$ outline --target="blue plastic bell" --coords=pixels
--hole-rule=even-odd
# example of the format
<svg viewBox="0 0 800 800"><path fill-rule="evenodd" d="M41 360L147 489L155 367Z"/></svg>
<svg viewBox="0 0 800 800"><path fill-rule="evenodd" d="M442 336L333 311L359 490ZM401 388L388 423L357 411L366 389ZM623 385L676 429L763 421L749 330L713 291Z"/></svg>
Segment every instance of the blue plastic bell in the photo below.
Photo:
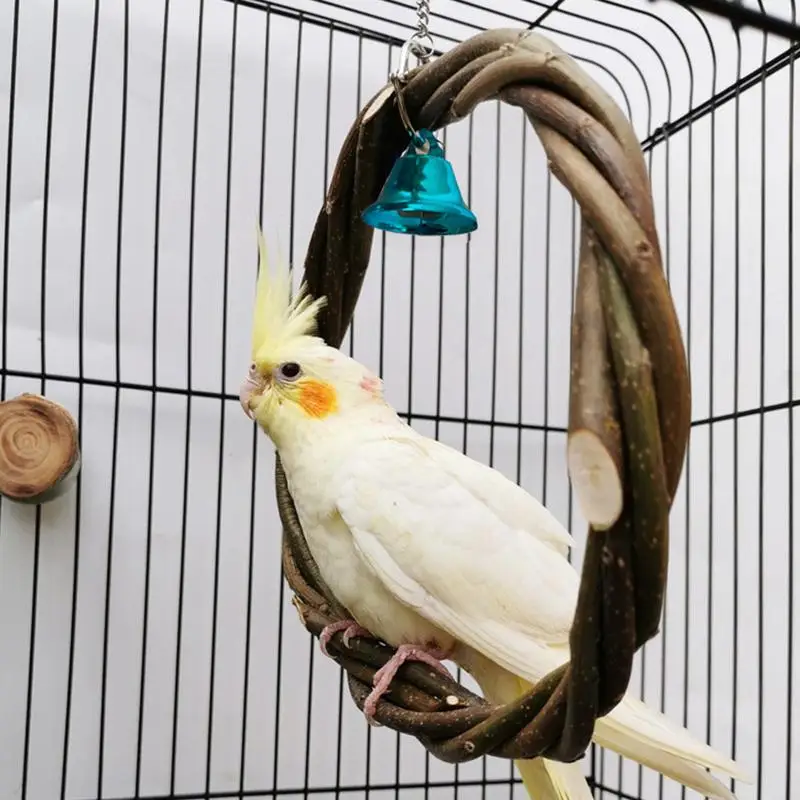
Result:
<svg viewBox="0 0 800 800"><path fill-rule="evenodd" d="M363 211L362 218L369 226L386 231L418 235L448 235L470 233L478 227L476 217L464 203L451 164L445 159L443 149L430 130L423 129L415 133L409 146L394 165L376 202Z"/></svg>

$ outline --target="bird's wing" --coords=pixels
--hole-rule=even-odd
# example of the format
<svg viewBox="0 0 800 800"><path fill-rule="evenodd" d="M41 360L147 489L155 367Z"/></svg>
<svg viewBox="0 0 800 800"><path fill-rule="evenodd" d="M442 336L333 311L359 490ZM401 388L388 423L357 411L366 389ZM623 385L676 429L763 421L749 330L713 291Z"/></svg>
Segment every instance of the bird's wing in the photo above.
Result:
<svg viewBox="0 0 800 800"><path fill-rule="evenodd" d="M555 550L528 532L509 527L488 507L414 443L383 440L361 446L336 478L337 509L349 528L361 558L396 598L459 640L518 675L534 681L567 658L568 636L577 597L578 577L571 565Z"/></svg>
<svg viewBox="0 0 800 800"><path fill-rule="evenodd" d="M434 439L420 437L420 442L425 450L438 464L495 513L508 526L529 532L556 549L560 553L565 556L574 543L574 539L549 510L517 484L510 480L498 470L471 459L461 452Z"/></svg>

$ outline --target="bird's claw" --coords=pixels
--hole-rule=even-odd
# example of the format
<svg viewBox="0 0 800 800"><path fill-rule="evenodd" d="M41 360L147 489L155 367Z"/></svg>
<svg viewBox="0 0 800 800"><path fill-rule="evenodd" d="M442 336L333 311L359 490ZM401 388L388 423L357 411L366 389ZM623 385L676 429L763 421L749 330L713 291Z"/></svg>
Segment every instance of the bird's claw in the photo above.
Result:
<svg viewBox="0 0 800 800"><path fill-rule="evenodd" d="M352 620L341 620L326 626L322 631L320 635L320 648L323 654L329 657L332 657L327 648L327 644L336 632L344 631L343 638L343 642L346 647L350 647L350 641L353 636L358 636L370 638L374 638L370 632Z"/></svg>
<svg viewBox="0 0 800 800"><path fill-rule="evenodd" d="M365 701L363 710L369 725L377 725L375 718L378 703L383 695L389 690L391 683L401 665L409 660L417 661L426 664L447 677L452 679L452 675L446 667L441 663L448 655L445 651L434 648L408 644L399 646L392 658L376 672L373 678L373 688Z"/></svg>

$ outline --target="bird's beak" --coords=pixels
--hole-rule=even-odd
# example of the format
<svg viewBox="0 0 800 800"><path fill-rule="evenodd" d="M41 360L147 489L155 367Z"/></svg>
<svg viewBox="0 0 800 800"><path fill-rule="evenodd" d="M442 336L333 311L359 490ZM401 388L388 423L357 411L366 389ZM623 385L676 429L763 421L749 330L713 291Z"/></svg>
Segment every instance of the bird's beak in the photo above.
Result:
<svg viewBox="0 0 800 800"><path fill-rule="evenodd" d="M259 382L248 376L243 382L240 387L239 394L239 399L245 413L251 420L255 420L255 415L250 406L250 400L253 393L264 388L263 383Z"/></svg>

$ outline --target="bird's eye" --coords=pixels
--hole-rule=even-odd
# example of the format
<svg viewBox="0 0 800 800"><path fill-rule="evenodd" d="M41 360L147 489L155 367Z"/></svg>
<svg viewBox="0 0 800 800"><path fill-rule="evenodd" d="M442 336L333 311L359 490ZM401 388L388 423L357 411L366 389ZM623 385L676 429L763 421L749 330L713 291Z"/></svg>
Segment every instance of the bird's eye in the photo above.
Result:
<svg viewBox="0 0 800 800"><path fill-rule="evenodd" d="M279 377L285 380L294 380L301 374L301 368L299 364L295 362L285 362L278 366Z"/></svg>

